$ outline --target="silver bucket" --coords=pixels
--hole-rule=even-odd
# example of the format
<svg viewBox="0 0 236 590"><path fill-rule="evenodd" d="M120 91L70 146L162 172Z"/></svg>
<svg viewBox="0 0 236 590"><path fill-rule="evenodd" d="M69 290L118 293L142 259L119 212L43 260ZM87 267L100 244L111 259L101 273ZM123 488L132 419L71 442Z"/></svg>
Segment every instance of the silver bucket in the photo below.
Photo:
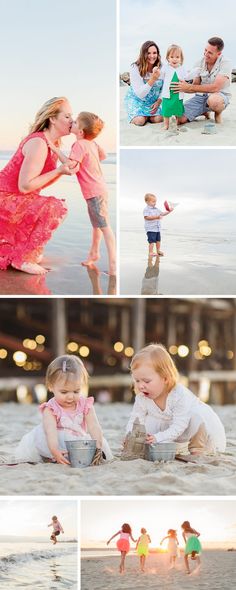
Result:
<svg viewBox="0 0 236 590"><path fill-rule="evenodd" d="M145 457L147 460L155 462L156 461L167 461L174 460L176 452L176 443L172 442L174 443L161 443L145 444Z"/></svg>
<svg viewBox="0 0 236 590"><path fill-rule="evenodd" d="M66 446L68 451L69 458L70 464L71 462L71 467L76 468L84 468L90 465L94 457L96 450L96 440L79 439L77 440L69 441L65 441Z"/></svg>

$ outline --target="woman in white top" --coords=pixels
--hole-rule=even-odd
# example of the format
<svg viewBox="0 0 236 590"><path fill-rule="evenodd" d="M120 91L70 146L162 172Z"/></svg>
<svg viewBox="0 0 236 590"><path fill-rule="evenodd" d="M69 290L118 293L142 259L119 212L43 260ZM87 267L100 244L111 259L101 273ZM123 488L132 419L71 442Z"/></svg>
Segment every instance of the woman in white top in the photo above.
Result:
<svg viewBox="0 0 236 590"><path fill-rule="evenodd" d="M159 79L160 75L161 59L159 49L155 42L151 41L147 41L141 46L139 58L131 65L130 72L130 87L125 98L125 103L128 115L128 121L133 124L143 126L148 120L152 123L158 123L162 121L162 118L160 105L161 101L160 97L163 81Z"/></svg>
<svg viewBox="0 0 236 590"><path fill-rule="evenodd" d="M160 344L152 344L145 347L134 356L131 363L131 369L137 394L133 409L127 427L127 433L131 431L135 419L139 417L140 423L144 424L147 432L146 440L147 444L171 442L188 442L188 446L191 453L213 453L225 451L226 441L224 428L219 418L211 407L199 400L189 389L177 382L179 375L173 361L164 346Z"/></svg>

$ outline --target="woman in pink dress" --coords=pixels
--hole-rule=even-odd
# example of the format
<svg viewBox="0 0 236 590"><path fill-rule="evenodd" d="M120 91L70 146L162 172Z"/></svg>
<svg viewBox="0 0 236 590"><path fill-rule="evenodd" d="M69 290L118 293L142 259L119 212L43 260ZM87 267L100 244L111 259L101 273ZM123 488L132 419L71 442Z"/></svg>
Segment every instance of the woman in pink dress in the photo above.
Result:
<svg viewBox="0 0 236 590"><path fill-rule="evenodd" d="M52 196L40 196L40 190L55 182L62 174L71 175L76 171L75 167L62 164L56 169L57 156L49 149L49 142L59 145L61 137L70 134L72 123L71 107L65 97L51 99L44 104L38 112L29 134L20 144L16 152L0 174L0 270L5 270L9 266L31 274L43 274L47 271L39 264L42 257L42 250L54 231L63 220L67 212L67 208L63 199L58 199Z"/></svg>

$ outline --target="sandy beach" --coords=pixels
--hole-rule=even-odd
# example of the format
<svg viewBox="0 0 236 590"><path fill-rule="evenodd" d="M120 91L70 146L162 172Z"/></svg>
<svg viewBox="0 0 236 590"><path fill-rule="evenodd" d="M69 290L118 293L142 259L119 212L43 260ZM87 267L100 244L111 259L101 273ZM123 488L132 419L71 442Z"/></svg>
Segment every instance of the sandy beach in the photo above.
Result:
<svg viewBox="0 0 236 590"><path fill-rule="evenodd" d="M143 230L138 229L133 216L132 225L134 230L121 229L120 248L121 253L120 260L120 293L124 295L218 295L236 295L236 276L235 263L236 241L233 235L210 232L206 233L198 231L193 233L183 230L183 226L177 226L176 234L167 228L168 222L163 222L164 229L161 249L164 250L165 256L158 259L154 258L148 258L146 236Z"/></svg>
<svg viewBox="0 0 236 590"><path fill-rule="evenodd" d="M39 411L37 405L20 405L13 403L2 403L0 407L1 428L0 443L0 495L92 495L194 495L236 495L236 437L235 432L236 406L214 407L226 428L227 449L224 455L195 458L195 463L183 463L176 460L165 463L155 463L140 459L132 461L121 461L119 457L126 424L131 411L131 405L124 403L116 403L103 406L96 404L97 414L105 435L110 445L114 455L114 461L95 467L90 467L83 469L73 469L69 467L57 464L39 464L35 465L25 464L10 466L5 464L14 462L14 449L21 437L39 422Z"/></svg>
<svg viewBox="0 0 236 590"><path fill-rule="evenodd" d="M176 565L176 569L169 569L168 558L167 554L150 554L147 559L146 573L140 573L138 567L138 559L137 555L130 553L126 560L126 572L122 576L118 573L119 557L111 556L106 557L82 558L81 563L81 590L104 590L130 590L130 588L154 590L158 587L166 589L179 590L187 590L191 587L195 590L206 590L228 588L228 590L232 590L234 586L234 580L236 572L235 553L220 550L203 552L201 569L194 571L189 575L185 573L183 561L183 555L178 559ZM193 571L192 561L190 566Z"/></svg>
<svg viewBox="0 0 236 590"><path fill-rule="evenodd" d="M206 121L205 117L201 117L191 123L187 123L180 128L180 132L177 135L171 131L167 132L163 131L163 124L154 124L148 123L141 128L127 122L127 116L124 104L124 98L129 87L120 86L120 142L121 146L166 146L170 147L183 146L199 146L203 147L218 146L236 146L236 84L232 84L231 90L232 94L231 103L223 113L223 124L216 127L216 134L208 135L202 133ZM185 95L184 102L193 96L194 95ZM214 114L211 114L212 119Z"/></svg>
<svg viewBox="0 0 236 590"><path fill-rule="evenodd" d="M116 277L108 275L108 266L107 255L103 240L101 247L101 258L93 269L81 266L81 262L85 259L89 250L92 231L86 204L82 196L77 178L71 177L62 177L58 182L44 190L41 194L52 195L58 198L65 198L68 209L68 214L64 222L55 232L45 248L43 263L51 271L42 276L30 275L9 268L7 271L1 271L1 278L0 295L75 295L116 294ZM109 207L111 224L114 232L116 231L116 185L116 176L115 156L114 154L102 165L109 192ZM6 165L10 154L0 154L0 169Z"/></svg>

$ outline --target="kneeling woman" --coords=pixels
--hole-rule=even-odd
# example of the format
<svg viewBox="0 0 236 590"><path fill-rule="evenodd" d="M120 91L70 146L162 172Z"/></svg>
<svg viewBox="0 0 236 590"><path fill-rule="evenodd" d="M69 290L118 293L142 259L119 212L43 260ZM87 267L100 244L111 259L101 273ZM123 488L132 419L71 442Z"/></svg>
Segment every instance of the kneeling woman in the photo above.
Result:
<svg viewBox="0 0 236 590"><path fill-rule="evenodd" d="M5 270L9 266L30 274L43 274L47 270L40 265L43 248L51 237L52 233L63 220L67 212L67 208L64 201L53 196L40 196L40 190L52 184L63 174L70 175L76 172L73 162L70 168L67 164L56 167L57 156L50 150L49 142L59 144L61 137L70 134L72 123L71 107L65 97L51 99L44 104L37 114L29 135L22 140L16 152L0 174L0 270Z"/></svg>
<svg viewBox="0 0 236 590"><path fill-rule="evenodd" d="M159 80L160 75L161 59L158 46L152 41L146 41L141 47L139 57L136 62L131 65L130 72L130 87L125 98L125 103L128 115L128 122L142 127L148 120L152 123L158 123L163 120L160 105L161 102L160 95L163 84L163 80Z"/></svg>

